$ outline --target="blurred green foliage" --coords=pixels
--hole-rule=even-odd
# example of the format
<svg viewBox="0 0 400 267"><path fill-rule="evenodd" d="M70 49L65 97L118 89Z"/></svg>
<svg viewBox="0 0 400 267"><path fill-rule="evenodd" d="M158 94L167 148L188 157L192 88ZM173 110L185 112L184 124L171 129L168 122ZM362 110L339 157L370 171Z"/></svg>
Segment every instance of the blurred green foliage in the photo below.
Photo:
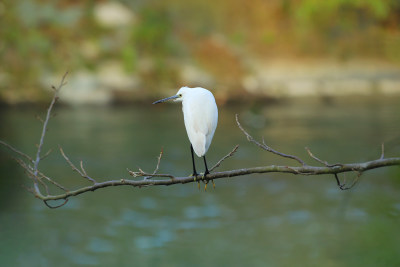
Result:
<svg viewBox="0 0 400 267"><path fill-rule="evenodd" d="M130 11L134 19L130 24L112 27L103 26L96 17L96 7L108 1L42 0L8 0L0 3L0 37L2 41L0 45L0 100L8 102L39 101L45 94L37 88L43 84L43 77L48 74L61 73L68 69L74 72L84 69L96 71L104 60L119 60L127 75L135 75L153 92L161 87L174 87L178 83L182 63L191 62L208 71L222 83L229 82L233 74L240 76L249 68L241 57L256 58L262 60L279 57L294 58L308 57L319 58L331 57L345 59L365 57L400 63L400 2L396 0L279 0L269 1L259 0L249 1L239 0L225 1L221 0L207 1L194 0L189 2L182 0L158 1L120 1L124 8Z"/></svg>

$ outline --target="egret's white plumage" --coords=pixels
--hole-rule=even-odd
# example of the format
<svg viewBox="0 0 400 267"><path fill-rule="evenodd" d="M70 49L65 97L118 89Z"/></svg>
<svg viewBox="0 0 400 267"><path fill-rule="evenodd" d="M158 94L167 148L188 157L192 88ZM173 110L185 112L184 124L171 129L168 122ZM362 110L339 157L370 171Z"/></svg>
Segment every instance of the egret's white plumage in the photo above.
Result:
<svg viewBox="0 0 400 267"><path fill-rule="evenodd" d="M182 100L182 109L184 116L184 122L188 137L197 156L201 157L205 155L209 148L217 126L218 118L218 109L213 94L206 89L198 87L195 88L183 87L178 91L177 95L181 95L181 97L176 99L177 101Z"/></svg>
<svg viewBox="0 0 400 267"><path fill-rule="evenodd" d="M213 95L209 90L199 87L194 88L182 87L177 93L176 95L154 102L153 104L164 102L169 100L173 100L176 102L182 102L182 109L184 117L185 128L192 147L198 158L203 156L206 170L205 174L207 174L208 170L205 158L205 155L209 148L217 126L218 118L218 109ZM194 175L197 175L193 157L193 150L192 152L192 156Z"/></svg>

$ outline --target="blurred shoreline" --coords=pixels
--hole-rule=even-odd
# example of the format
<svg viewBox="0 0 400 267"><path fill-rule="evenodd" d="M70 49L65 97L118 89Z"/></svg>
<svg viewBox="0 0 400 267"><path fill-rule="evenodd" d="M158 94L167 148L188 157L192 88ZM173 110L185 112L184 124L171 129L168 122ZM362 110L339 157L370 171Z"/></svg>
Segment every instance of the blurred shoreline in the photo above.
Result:
<svg viewBox="0 0 400 267"><path fill-rule="evenodd" d="M345 62L326 60L309 59L307 60L274 60L264 64L254 63L253 70L239 79L234 77L238 82L232 89L225 84L205 80L203 71L192 66L183 66L180 72L180 84L175 88L169 87L161 88L157 91L146 88L146 84L137 81L138 77L125 74L122 69L112 68L104 72L73 71L69 73L67 78L68 84L61 90L60 101L66 105L121 105L135 103L147 103L159 98L175 94L181 86L188 86L193 87L200 86L212 90L219 104L265 101L274 101L282 99L299 98L315 98L328 99L334 97L363 96L400 96L400 66L386 62L374 60L356 60ZM0 99L1 105L15 105L44 104L48 102L52 94L50 85L57 85L62 74L57 75L49 75L43 78L40 86L31 92L33 98L6 98Z"/></svg>

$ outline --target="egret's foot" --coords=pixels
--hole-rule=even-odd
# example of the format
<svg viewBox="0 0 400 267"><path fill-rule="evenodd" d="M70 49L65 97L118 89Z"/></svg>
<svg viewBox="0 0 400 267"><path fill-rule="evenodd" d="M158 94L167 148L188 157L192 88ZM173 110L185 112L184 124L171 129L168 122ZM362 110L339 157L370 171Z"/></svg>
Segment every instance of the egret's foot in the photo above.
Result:
<svg viewBox="0 0 400 267"><path fill-rule="evenodd" d="M214 180L211 180L213 185L213 189L215 189L215 185Z"/></svg>
<svg viewBox="0 0 400 267"><path fill-rule="evenodd" d="M200 192L200 182L198 180L197 184L198 182L198 188Z"/></svg>
<svg viewBox="0 0 400 267"><path fill-rule="evenodd" d="M204 180L207 175L211 173L207 171L203 174L202 175L202 180Z"/></svg>
<svg viewBox="0 0 400 267"><path fill-rule="evenodd" d="M200 175L196 173L189 175L194 177L194 181L198 180L197 179L197 175L198 176Z"/></svg>
<svg viewBox="0 0 400 267"><path fill-rule="evenodd" d="M206 193L207 189L208 182L206 183L205 182L205 187L204 188Z"/></svg>

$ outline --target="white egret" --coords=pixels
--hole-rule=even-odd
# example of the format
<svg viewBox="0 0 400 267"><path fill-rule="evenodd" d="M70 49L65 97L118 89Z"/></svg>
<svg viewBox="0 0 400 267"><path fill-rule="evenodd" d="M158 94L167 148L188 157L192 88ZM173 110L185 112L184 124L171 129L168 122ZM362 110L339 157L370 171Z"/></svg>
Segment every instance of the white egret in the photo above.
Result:
<svg viewBox="0 0 400 267"><path fill-rule="evenodd" d="M182 102L182 109L184 117L184 122L188 137L191 144L190 148L191 150L193 169L193 176L197 176L198 174L196 170L193 152L194 151L198 157L203 157L205 168L204 177L209 173L206 160L205 155L208 150L217 126L218 118L218 109L213 95L209 90L199 87L194 88L182 87L177 93L176 95L163 99L157 101L152 104L155 104L171 100L175 102Z"/></svg>

